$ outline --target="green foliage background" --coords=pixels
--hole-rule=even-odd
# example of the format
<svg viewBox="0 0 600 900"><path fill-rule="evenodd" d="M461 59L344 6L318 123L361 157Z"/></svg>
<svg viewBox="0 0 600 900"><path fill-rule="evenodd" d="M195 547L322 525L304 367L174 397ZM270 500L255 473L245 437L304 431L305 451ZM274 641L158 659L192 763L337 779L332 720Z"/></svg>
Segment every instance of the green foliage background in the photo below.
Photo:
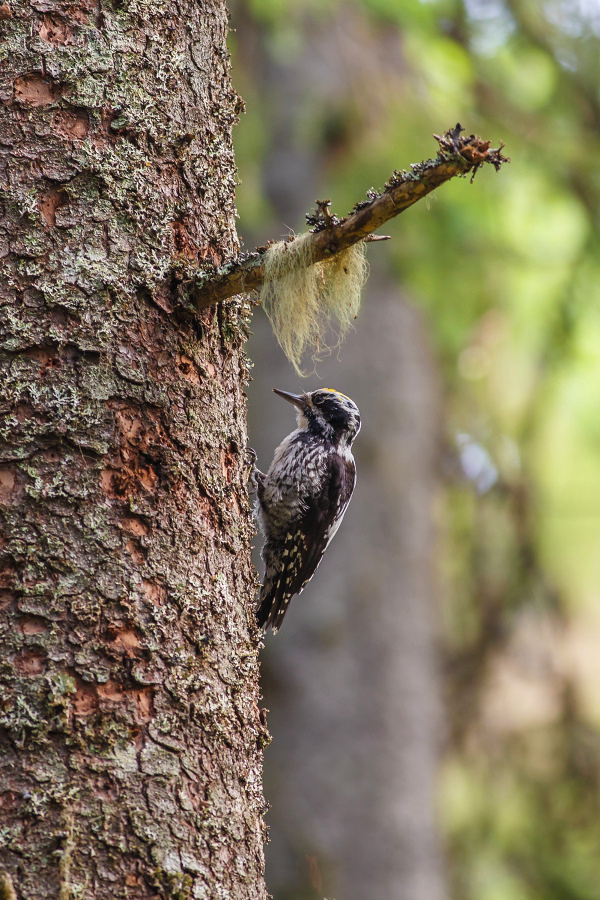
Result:
<svg viewBox="0 0 600 900"><path fill-rule="evenodd" d="M600 255L598 251L600 195L600 5L592 0L405 0L339 0L325 4L309 0L247 0L233 5L233 26L241 13L257 23L274 54L294 55L307 20L360 15L364 24L356 71L348 69L349 92L340 106L316 94L297 124L297 142L320 147L330 164L321 177L336 213L345 214L370 186L381 187L392 171L436 153L432 135L460 123L496 144L502 140L513 162L499 173L480 171L473 186L456 179L391 224L392 241L369 251L390 268L414 303L425 309L443 373L447 418L447 480L440 508L445 659L450 729L439 800L455 898L472 900L596 900L600 891L600 702L597 687L600 670ZM259 179L269 102L255 90L251 65L238 54L241 37L233 34L234 76L248 109L236 133L241 231L254 230L270 215ZM402 64L385 67L379 49L395 40Z"/></svg>

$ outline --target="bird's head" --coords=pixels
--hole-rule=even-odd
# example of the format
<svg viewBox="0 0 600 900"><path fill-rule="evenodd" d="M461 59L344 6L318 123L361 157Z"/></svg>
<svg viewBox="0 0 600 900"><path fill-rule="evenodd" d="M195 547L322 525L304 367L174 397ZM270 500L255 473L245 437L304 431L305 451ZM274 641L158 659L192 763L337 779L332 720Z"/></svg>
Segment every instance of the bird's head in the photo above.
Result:
<svg viewBox="0 0 600 900"><path fill-rule="evenodd" d="M295 394L277 389L273 389L275 393L294 405L297 409L298 426L327 437L335 443L343 442L350 446L360 430L361 424L360 414L357 405L347 396L335 390L328 388L323 388L300 394Z"/></svg>

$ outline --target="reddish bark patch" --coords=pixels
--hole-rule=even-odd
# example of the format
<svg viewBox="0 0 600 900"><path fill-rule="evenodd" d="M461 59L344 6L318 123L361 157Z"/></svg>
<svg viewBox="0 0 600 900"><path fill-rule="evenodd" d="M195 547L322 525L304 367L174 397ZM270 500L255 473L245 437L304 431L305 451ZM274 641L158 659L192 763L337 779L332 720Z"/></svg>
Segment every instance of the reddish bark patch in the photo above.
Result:
<svg viewBox="0 0 600 900"><path fill-rule="evenodd" d="M141 418L137 411L131 408L124 407L116 412L115 418L121 434L129 443L135 444L139 444L145 435L145 429Z"/></svg>
<svg viewBox="0 0 600 900"><path fill-rule="evenodd" d="M171 294L168 289L156 288L152 294L152 300L162 309L170 315L174 311L175 307L173 304Z"/></svg>
<svg viewBox="0 0 600 900"><path fill-rule="evenodd" d="M130 539L126 544L126 549L134 561L137 565L141 565L145 561L145 556L143 551L138 541L134 539Z"/></svg>
<svg viewBox="0 0 600 900"><path fill-rule="evenodd" d="M69 4L69 13L73 18L76 21L81 24L88 24L91 16L95 13L98 7L97 0L79 0L78 4Z"/></svg>
<svg viewBox="0 0 600 900"><path fill-rule="evenodd" d="M40 458L51 464L59 462L62 458L61 454L56 449L50 448L40 453ZM90 460L84 454L80 454L78 458L78 462L83 464L86 468L95 463L95 459Z"/></svg>
<svg viewBox="0 0 600 900"><path fill-rule="evenodd" d="M120 443L125 446L125 459L128 463L132 458L127 450L127 446L135 448L139 451L148 452L152 445L160 444L166 446L173 446L169 439L162 424L160 411L147 408L142 412L136 407L119 402L108 401L107 406L115 411L115 421L119 431Z"/></svg>
<svg viewBox="0 0 600 900"><path fill-rule="evenodd" d="M40 363L44 366L47 366L52 355L55 351L55 347L47 347L43 345L36 347L28 347L27 350L23 350L23 356L25 356L29 359L35 359L35 361Z"/></svg>
<svg viewBox="0 0 600 900"><path fill-rule="evenodd" d="M148 410L142 412L135 407L120 403L115 403L108 401L107 406L114 410L115 423L117 427L119 452L118 458L113 457L111 466L106 468L101 475L101 487L108 496L126 498L145 492L155 493L159 479L158 470L160 466L160 446L170 443L166 437L158 414L154 415Z"/></svg>
<svg viewBox="0 0 600 900"><path fill-rule="evenodd" d="M141 519L134 517L127 517L122 520L123 529L138 536L147 535L150 533L150 528Z"/></svg>
<svg viewBox="0 0 600 900"><path fill-rule="evenodd" d="M162 411L157 409L150 408L146 410L150 421L149 425L150 429L149 436L153 442L158 442L163 446L174 447L173 443L170 439L166 432L162 422Z"/></svg>
<svg viewBox="0 0 600 900"><path fill-rule="evenodd" d="M27 421L33 417L34 413L33 407L29 403L25 402L19 404L15 409L15 415L19 424Z"/></svg>
<svg viewBox="0 0 600 900"><path fill-rule="evenodd" d="M13 580L16 573L16 568L10 561L6 561L2 564L0 564L0 588L13 587Z"/></svg>
<svg viewBox="0 0 600 900"><path fill-rule="evenodd" d="M118 705L134 705L134 716L136 723L145 722L154 716L153 703L154 688L132 689L126 689L116 681L110 680L104 684L90 685L78 678L77 689L71 698L75 714L80 717L92 715L101 708L110 709Z"/></svg>
<svg viewBox="0 0 600 900"><path fill-rule="evenodd" d="M46 225L54 227L56 224L56 210L60 207L64 206L68 204L68 199L63 190L57 189L50 189L47 193L40 195L38 202L38 206L40 214Z"/></svg>
<svg viewBox="0 0 600 900"><path fill-rule="evenodd" d="M110 497L116 498L119 497L125 497L134 492L134 482L130 474L126 470L110 469L106 468L101 473L101 483L103 491Z"/></svg>
<svg viewBox="0 0 600 900"><path fill-rule="evenodd" d="M62 109L56 111L53 117L53 123L58 133L70 140L82 140L87 136L90 127L89 120L89 116L86 110L80 109L72 109L68 110Z"/></svg>
<svg viewBox="0 0 600 900"><path fill-rule="evenodd" d="M166 602L167 594L165 587L157 583L143 579L142 582L142 588L144 593L147 598L153 605L161 606Z"/></svg>
<svg viewBox="0 0 600 900"><path fill-rule="evenodd" d="M38 675L43 673L46 666L45 658L41 653L27 651L14 658L14 663L15 667L21 675L32 676Z"/></svg>
<svg viewBox="0 0 600 900"><path fill-rule="evenodd" d="M92 714L98 709L98 703L95 688L78 680L77 688L75 692L71 697L71 701L74 707L75 714L79 716L87 716Z"/></svg>
<svg viewBox="0 0 600 900"><path fill-rule="evenodd" d="M72 42L73 32L72 28L62 19L56 16L44 15L40 23L39 31L39 35L42 40L47 43L57 45L64 45Z"/></svg>
<svg viewBox="0 0 600 900"><path fill-rule="evenodd" d="M154 690L150 688L137 691L131 693L136 704L138 711L139 718L143 721L146 721L152 718L154 714L153 703Z"/></svg>
<svg viewBox="0 0 600 900"><path fill-rule="evenodd" d="M16 469L3 466L0 470L0 505L9 506L18 503L22 496L24 491Z"/></svg>
<svg viewBox="0 0 600 900"><path fill-rule="evenodd" d="M47 105L55 101L60 92L60 86L53 82L48 78L38 74L31 74L18 77L14 83L15 98L18 102L28 106L37 107Z"/></svg>
<svg viewBox="0 0 600 900"><path fill-rule="evenodd" d="M10 790L4 790L0 795L0 809L6 812L18 809L22 802L23 796L21 792ZM3 895L9 900L10 900L10 894Z"/></svg>
<svg viewBox="0 0 600 900"><path fill-rule="evenodd" d="M135 631L128 629L119 629L113 626L109 630L110 637L116 647L124 651L128 657L134 657L139 654L136 652L142 647L141 643Z"/></svg>
<svg viewBox="0 0 600 900"><path fill-rule="evenodd" d="M224 478L230 483L232 482L232 472L237 468L237 461L230 444L227 449L222 449L220 453L221 469Z"/></svg>
<svg viewBox="0 0 600 900"><path fill-rule="evenodd" d="M139 481L146 490L153 492L158 481L158 477L156 472L152 466L145 467L140 467L136 473Z"/></svg>
<svg viewBox="0 0 600 900"><path fill-rule="evenodd" d="M138 494L141 489L152 492L159 478L151 465L143 467L138 467L134 470L129 467L122 467L121 469L107 468L101 472L100 478L102 491L110 498L127 498Z"/></svg>
<svg viewBox="0 0 600 900"><path fill-rule="evenodd" d="M126 693L123 689L121 685L114 681L110 680L103 684L96 685L96 690L98 698L114 702L122 702Z"/></svg>
<svg viewBox="0 0 600 900"><path fill-rule="evenodd" d="M22 634L27 635L33 635L43 633L48 631L48 624L46 620L39 616L27 616L19 619L18 627Z"/></svg>
<svg viewBox="0 0 600 900"><path fill-rule="evenodd" d="M190 237L184 224L178 221L171 221L171 226L176 253L188 259L197 260L198 253Z"/></svg>
<svg viewBox="0 0 600 900"><path fill-rule="evenodd" d="M9 591L0 591L0 609L6 609L12 605L15 601L15 595Z"/></svg>
<svg viewBox="0 0 600 900"><path fill-rule="evenodd" d="M52 345L39 345L30 347L23 351L23 356L40 363L42 371L49 366L56 367L60 367L60 361L57 356L57 348Z"/></svg>
<svg viewBox="0 0 600 900"><path fill-rule="evenodd" d="M209 259L212 264L216 266L220 266L223 260L223 254L213 246L208 245L199 249L197 254L200 260L204 260Z"/></svg>
<svg viewBox="0 0 600 900"><path fill-rule="evenodd" d="M232 494L230 498L230 507L235 517L239 517L242 513L242 509L236 495Z"/></svg>
<svg viewBox="0 0 600 900"><path fill-rule="evenodd" d="M207 497L198 497L197 506L198 511L203 518L210 522L212 527L216 521L215 511L213 505Z"/></svg>
<svg viewBox="0 0 600 900"><path fill-rule="evenodd" d="M111 108L111 104L106 104L100 111L100 131L96 131L93 138L93 142L96 147L100 149L108 144L114 144L121 139L125 129L113 127L113 123L119 114Z"/></svg>
<svg viewBox="0 0 600 900"><path fill-rule="evenodd" d="M102 491L109 496L113 497L120 495L115 485L115 481L118 477L120 473L116 469L106 468L100 473L100 480Z"/></svg>
<svg viewBox="0 0 600 900"><path fill-rule="evenodd" d="M17 475L16 470L7 468L0 468L0 502L4 502L6 504L14 491L17 481Z"/></svg>
<svg viewBox="0 0 600 900"><path fill-rule="evenodd" d="M0 20L5 20L11 18L12 14L11 8L8 3L2 3L0 6Z"/></svg>
<svg viewBox="0 0 600 900"><path fill-rule="evenodd" d="M178 354L176 356L176 361L178 368L184 379L192 383L199 385L201 381L196 365L191 359L184 354Z"/></svg>

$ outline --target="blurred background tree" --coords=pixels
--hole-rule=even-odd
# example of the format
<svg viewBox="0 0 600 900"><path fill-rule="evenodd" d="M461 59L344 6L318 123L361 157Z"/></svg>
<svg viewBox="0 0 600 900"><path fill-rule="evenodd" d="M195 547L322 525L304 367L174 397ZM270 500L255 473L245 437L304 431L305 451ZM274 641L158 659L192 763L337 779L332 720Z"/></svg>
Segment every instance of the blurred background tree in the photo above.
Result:
<svg viewBox="0 0 600 900"><path fill-rule="evenodd" d="M457 179L389 225L392 242L368 248L372 271L356 331L340 354L325 358L301 388L329 384L353 395L366 423L356 445L360 485L345 522L315 580L288 613L282 632L265 648L265 696L274 742L266 758L266 793L273 806L267 879L279 900L329 896L435 900L596 900L600 881L600 699L600 551L600 326L598 241L600 198L600 5L592 0L339 0L325 4L310 0L236 0L232 4L234 76L248 108L236 135L240 229L247 247L303 229L303 216L316 197L331 196L333 212L344 215L370 186L381 187L391 171L436 152L431 136L461 121L469 130L506 144L513 163L499 174L481 172L473 187ZM250 394L250 430L263 467L293 422L270 387L299 388L296 377L275 344L267 322L257 311L251 352L257 368Z"/></svg>

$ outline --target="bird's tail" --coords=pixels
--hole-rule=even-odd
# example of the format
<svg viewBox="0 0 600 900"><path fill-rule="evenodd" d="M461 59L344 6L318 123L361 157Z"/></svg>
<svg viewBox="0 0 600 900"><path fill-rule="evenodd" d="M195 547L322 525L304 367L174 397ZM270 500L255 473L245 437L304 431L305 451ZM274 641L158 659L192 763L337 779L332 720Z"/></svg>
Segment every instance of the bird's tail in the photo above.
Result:
<svg viewBox="0 0 600 900"><path fill-rule="evenodd" d="M270 626L275 634L278 631L289 604L291 598L283 593L277 583L266 581L262 589L259 599L259 603L256 614L258 624L265 632Z"/></svg>

